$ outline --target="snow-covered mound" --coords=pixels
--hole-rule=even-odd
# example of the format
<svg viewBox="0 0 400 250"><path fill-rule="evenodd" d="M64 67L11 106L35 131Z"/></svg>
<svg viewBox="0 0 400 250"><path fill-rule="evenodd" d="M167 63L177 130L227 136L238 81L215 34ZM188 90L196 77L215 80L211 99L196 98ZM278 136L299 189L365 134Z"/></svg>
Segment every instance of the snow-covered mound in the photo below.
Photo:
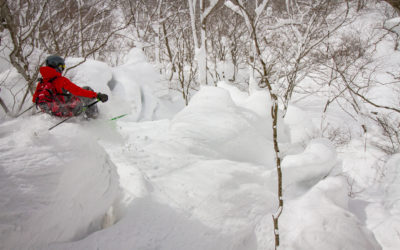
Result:
<svg viewBox="0 0 400 250"><path fill-rule="evenodd" d="M262 108L254 105L244 108L245 101L261 98L260 92L253 96L243 97L240 104L235 103L227 88L203 87L192 99L188 106L170 120L137 123L127 120L116 122L125 144L105 147L112 160L116 164L121 178L121 187L126 191L124 200L127 205L119 222L105 230L99 231L80 241L52 244L48 249L189 249L194 250L213 249L217 250L230 249L240 250L249 249L274 249L273 232L271 215L277 210L276 181L270 131L258 125L268 121L269 117L256 112ZM285 206L281 221L282 241L286 249L338 249L348 246L352 249L380 249L374 238L348 209L347 189L341 178L322 178L337 161L336 152L326 140L317 139L310 142L303 153L286 157L285 167L302 172L299 176L287 174L288 182L299 186L306 180L309 185L303 185L301 190L285 189ZM318 247L313 248L313 238Z"/></svg>
<svg viewBox="0 0 400 250"><path fill-rule="evenodd" d="M109 95L111 92L109 88L106 83L108 83L112 78L112 70L106 63L98 61L88 59L84 63L75 68L68 71L66 75L70 80L80 86L89 86L97 92L105 93ZM66 65L72 66L81 62L83 60L80 58L66 58Z"/></svg>
<svg viewBox="0 0 400 250"><path fill-rule="evenodd" d="M113 91L116 107L122 112L132 114L127 119L134 121L154 120L155 119L170 117L174 113L177 108L182 108L184 104L182 99L180 102L175 101L176 104L170 100L171 96L166 96L169 92L167 84L161 82L160 76L152 64L148 63L142 50L138 48L133 48L126 57L125 64L119 66L113 69L112 80L109 84Z"/></svg>
<svg viewBox="0 0 400 250"><path fill-rule="evenodd" d="M117 123L125 142L119 150L115 147L107 149L114 162L118 162L121 176L121 186L127 190L129 204L122 219L112 227L94 234L78 242L51 245L51 249L190 249L254 249L256 245L253 229L265 212L273 210L274 203L270 202L274 196L269 185L271 181L268 169L254 161L263 161L268 166L269 160L263 156L264 152L260 150L253 154L257 160L250 159L248 147L251 141L260 141L258 146L270 153L272 147L265 137L260 138L258 126L252 126L251 120L261 119L252 111L236 106L226 90L214 87L201 89L193 99L189 106L176 115L171 121L166 120L154 122L135 123L125 119ZM231 137L237 137L237 142L230 142Z"/></svg>
<svg viewBox="0 0 400 250"><path fill-rule="evenodd" d="M262 125L267 125L270 118L261 117L247 109L243 109L237 106L233 101L228 91L221 88L211 87L203 87L192 99L188 107L174 117L171 124L171 129L175 138L181 138L188 146L193 154L198 150L200 154L206 154L216 158L225 158L237 161L252 162L269 166L274 153L271 141L271 132Z"/></svg>
<svg viewBox="0 0 400 250"><path fill-rule="evenodd" d="M49 132L49 128L61 120L44 114L35 114L35 109L15 120L2 116L0 143L0 181L0 249L44 249L49 243L77 240L112 223L113 206L121 201L122 195L116 166L105 150L109 144L121 143L119 134L115 132L116 124L105 119L124 114L129 114L122 119L144 119L156 115L156 108L163 112L162 116L170 116L170 108L176 108L166 100L158 99L151 88L145 87L144 99L133 98L141 95L141 86L136 92L121 99L118 92L110 87L113 77L113 69L101 62L90 60L67 72L67 77L80 86L91 86L95 91L109 94L108 103L98 103L100 114L98 121L89 121L73 118ZM144 85L154 83L157 76L153 67L142 59L133 64L131 59L123 66L116 70L120 76L127 75ZM10 84L16 84L16 88L24 86L15 80L18 75L11 70L9 76ZM10 107L10 101L14 101L12 95L8 96L2 91L2 97ZM142 105L138 109L132 110L125 104L130 102ZM78 62L82 59L67 58L68 67ZM129 90L129 83L115 85ZM120 207L116 206L113 211L118 213ZM163 107L158 107L158 103L164 103ZM20 101L20 95L15 99ZM131 56L138 55L132 52ZM118 159L113 159L118 163Z"/></svg>
<svg viewBox="0 0 400 250"><path fill-rule="evenodd" d="M288 109L284 119L285 123L289 128L290 133L291 143L307 143L317 134L317 130L309 114L303 110L293 105L289 105Z"/></svg>
<svg viewBox="0 0 400 250"><path fill-rule="evenodd" d="M343 177L330 177L321 181L304 194L293 200L285 200L284 209L280 219L281 248L290 250L323 249L331 250L342 249L358 249L379 250L381 248L375 239L374 235L363 226L355 215L349 212L346 182ZM272 240L262 236L270 233L272 229L271 216L265 216L257 226L256 231L257 239L259 239L258 249L274 249Z"/></svg>
<svg viewBox="0 0 400 250"><path fill-rule="evenodd" d="M327 175L330 171L338 162L338 161L335 149L328 139L315 139L310 142L302 153L295 155L289 155L284 158L282 162L282 166L284 179L284 188L294 184L297 184L295 188L299 189L299 184L307 184L308 187L314 185L316 181Z"/></svg>
<svg viewBox="0 0 400 250"><path fill-rule="evenodd" d="M377 201L369 203L366 208L366 212L368 216L368 221L369 226L374 233L378 241L383 247L384 249L393 250L398 249L400 245L400 236L399 238L400 227L400 154L396 154L390 158L385 167L385 175L382 181L382 186L378 186L381 190L376 194L383 194Z"/></svg>
<svg viewBox="0 0 400 250"><path fill-rule="evenodd" d="M91 232L102 229L103 218L120 195L119 183L115 165L111 162L107 154L87 132L83 131L75 124L64 124L63 128L50 134L47 129L54 120L46 118L44 114L23 119L18 119L1 124L0 149L0 235L1 249L41 249L51 242L81 239Z"/></svg>
<svg viewBox="0 0 400 250"><path fill-rule="evenodd" d="M303 249L324 249L328 250L345 249L360 249L377 250L381 248L375 239L373 234L364 227L360 223L355 215L349 212L347 191L346 182L343 177L334 177L320 182L304 195L297 199L289 202L285 208L286 212L283 213L281 223L283 228L282 241L284 242L282 249L294 250Z"/></svg>

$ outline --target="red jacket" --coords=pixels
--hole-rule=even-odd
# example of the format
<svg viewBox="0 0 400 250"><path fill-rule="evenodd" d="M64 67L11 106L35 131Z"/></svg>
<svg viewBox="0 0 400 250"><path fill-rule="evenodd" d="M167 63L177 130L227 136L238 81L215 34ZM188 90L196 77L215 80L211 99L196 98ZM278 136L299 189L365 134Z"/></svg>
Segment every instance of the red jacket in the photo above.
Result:
<svg viewBox="0 0 400 250"><path fill-rule="evenodd" d="M68 78L64 77L57 71L54 68L46 66L40 68L40 72L45 82L57 76L57 77L52 83L55 87L58 93L63 93L63 89L71 93L72 95L86 97L91 98L95 98L97 97L97 93L93 91L83 89L80 87L71 82ZM37 97L35 91L32 101L35 102Z"/></svg>

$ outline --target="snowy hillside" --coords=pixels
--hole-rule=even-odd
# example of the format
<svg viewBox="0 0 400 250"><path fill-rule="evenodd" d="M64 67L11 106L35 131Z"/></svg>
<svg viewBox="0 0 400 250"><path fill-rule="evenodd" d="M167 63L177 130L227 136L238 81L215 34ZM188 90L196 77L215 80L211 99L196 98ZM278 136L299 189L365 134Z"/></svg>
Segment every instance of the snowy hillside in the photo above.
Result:
<svg viewBox="0 0 400 250"><path fill-rule="evenodd" d="M3 120L1 124L0 193L0 235L1 249L242 249L273 249L273 232L272 215L277 209L276 180L270 123L268 94L261 90L249 95L221 82L219 87L204 87L192 98L187 108L170 102L163 93L154 91L159 83L153 68L134 49L131 56L142 60L130 61L117 68L109 68L104 64L92 60L69 74L75 82L86 82L93 87L110 94L110 101L99 105L101 112L100 119L90 121L74 119L50 131L46 130L59 120L43 114L26 115L14 120ZM289 111L278 134L287 156L283 160L285 193L285 206L281 221L282 249L382 249L393 249L399 241L384 233L389 226L394 230L399 226L395 211L400 211L394 195L400 182L396 168L400 161L396 156L388 164L392 172L382 191L389 196L381 203L349 199L346 175L342 174L343 160L328 139L317 138L318 130L303 118L308 112L293 106ZM126 117L113 121L107 119L128 112ZM109 79L114 79L111 89Z"/></svg>
<svg viewBox="0 0 400 250"><path fill-rule="evenodd" d="M205 47L189 50L196 31L187 33L191 24L180 23L184 10L167 17L174 20L165 27L152 23L154 30L172 29L176 40L164 41L172 51L167 59L156 58L165 52L155 51L152 63L139 46L146 46L147 51L153 49L148 41L155 38L140 30L118 51L111 51L118 66L113 67L104 62L89 59L84 63L67 71L66 76L79 86L91 86L96 92L107 93L109 101L97 104L100 111L98 119L74 117L51 130L60 120L32 109L17 118L9 116L0 108L0 250L110 250L275 250L274 232L280 235L280 250L400 250L400 160L398 131L400 95L399 17L386 21L389 15L381 2L366 1L364 8L348 11L349 18L331 34L314 23L314 15L297 15L298 20L311 16L309 25L298 28L293 41L305 42L297 47L291 45L292 30L288 29L284 37L277 31L291 20L282 20L262 35L272 35L264 42L263 54L271 65L273 88L260 88L257 83L264 77L255 75L247 59L253 36L246 37L246 27L249 23L234 1L229 1L224 11L213 13L210 18L232 18L233 29L242 35L235 38L243 57L233 65L234 55L228 53L232 42L226 37L217 42L225 59L207 62L209 73L202 76L200 59L205 60ZM0 58L1 99L14 115L26 91L26 80L6 61ZM273 217L278 211L278 176L276 166L277 154L282 159L283 189L283 209L279 221L279 232L274 230ZM276 1L261 14L268 1L256 1L261 7L254 10L260 21L257 25L261 26L274 19L278 5ZM279 111L276 128L280 151L275 153L271 114L273 94L279 92ZM349 5L344 1L325 18L327 29L339 21L334 18ZM125 54L127 44L141 36L145 41ZM67 68L81 62L82 58L66 57ZM196 85L196 78L208 77L209 85ZM327 39L308 48L307 39L315 39ZM27 110L32 103L26 100L20 110ZM307 37L301 32L316 29ZM171 11L182 6L170 4ZM205 1L211 6L220 1ZM286 1L286 7L298 2ZM286 102L283 94L292 95ZM161 0L158 11L164 11ZM117 39L112 49L118 49ZM43 56L46 51L34 51ZM297 91L285 91L291 86ZM284 56L273 59L279 52ZM284 85L291 80L294 85Z"/></svg>

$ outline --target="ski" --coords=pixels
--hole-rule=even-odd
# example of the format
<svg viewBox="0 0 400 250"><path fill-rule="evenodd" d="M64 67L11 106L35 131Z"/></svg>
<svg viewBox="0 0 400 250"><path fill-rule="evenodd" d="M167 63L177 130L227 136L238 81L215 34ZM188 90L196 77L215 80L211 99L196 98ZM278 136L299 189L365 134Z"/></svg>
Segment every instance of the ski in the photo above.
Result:
<svg viewBox="0 0 400 250"><path fill-rule="evenodd" d="M110 121L113 121L121 118L126 116L127 115L129 114L123 114L121 115L120 115L110 119Z"/></svg>

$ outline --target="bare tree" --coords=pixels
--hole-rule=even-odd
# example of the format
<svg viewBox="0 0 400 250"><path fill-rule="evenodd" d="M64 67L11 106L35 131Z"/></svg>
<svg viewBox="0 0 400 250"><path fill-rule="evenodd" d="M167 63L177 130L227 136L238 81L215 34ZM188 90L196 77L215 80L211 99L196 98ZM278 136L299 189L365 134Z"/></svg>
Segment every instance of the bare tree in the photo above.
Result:
<svg viewBox="0 0 400 250"><path fill-rule="evenodd" d="M218 8L209 16L208 35L209 47L208 56L213 63L214 69L213 73L209 68L209 73L214 79L214 84L221 80L228 80L233 83L237 80L238 71L241 63L244 65L247 52L246 46L247 40L246 27L242 17L235 13L224 8ZM224 69L220 67L221 62L224 65L233 65L233 72L228 76Z"/></svg>
<svg viewBox="0 0 400 250"><path fill-rule="evenodd" d="M33 93L33 84L37 78L39 71L39 65L32 66L31 55L38 56L36 48L34 47L35 41L38 36L38 28L46 21L45 16L45 10L47 9L49 1L32 0L30 1L2 1L0 6L1 15L4 20L2 23L2 27L9 32L9 38L12 44L11 52L9 55L10 63L16 68L17 72L23 76L27 83L27 90L24 95L20 106L18 110L20 110L29 92Z"/></svg>
<svg viewBox="0 0 400 250"><path fill-rule="evenodd" d="M385 30L376 29L377 34L373 34L369 37L365 39L353 34L343 33L335 38L335 42L325 41L321 47L320 70L314 79L325 89L328 99L325 105L324 114L331 104L335 103L339 107L359 124L365 140L364 144L365 150L367 146L367 135L372 131L382 130L380 134L374 134L374 138L381 138L370 142L388 154L399 152L400 147L398 129L400 122L400 110L396 104L374 97L373 93L377 89L383 88L392 92L400 100L399 90L397 86L400 80L398 72L381 71L380 66L372 57L375 48L387 34ZM385 75L384 79L393 79L389 82L382 82L375 76L378 74ZM334 128L335 131L340 128Z"/></svg>
<svg viewBox="0 0 400 250"><path fill-rule="evenodd" d="M178 30L179 35L175 37L173 42L174 46L174 62L176 66L177 76L175 80L178 84L180 86L180 90L187 106L190 96L190 90L196 86L195 78L196 78L198 68L196 66L194 62L195 58L194 50L195 46L191 34L191 30L189 25L182 20L181 19L180 25L174 27L179 29ZM179 18L188 18L183 15Z"/></svg>
<svg viewBox="0 0 400 250"><path fill-rule="evenodd" d="M207 35L206 37L207 29L207 21L210 14L219 6L223 4L224 0L213 0L209 1L201 0L188 0L190 17L193 37L194 42L195 46L195 52L196 60L198 63L200 84L208 85L207 78ZM199 21L197 24L197 19Z"/></svg>
<svg viewBox="0 0 400 250"><path fill-rule="evenodd" d="M39 73L39 68L42 64L46 56L50 54L58 54L65 57L70 55L83 57L84 61L89 57L96 58L99 52L118 31L125 28L126 24L115 23L113 18L111 2L92 0L83 0L69 1L65 2L61 5L56 2L45 0L18 0L14 1L1 1L1 15L4 19L0 26L7 31L7 36L3 39L9 39L9 43L2 43L1 46L9 46L10 51L9 58L11 64L24 79L27 83L25 92L19 106L18 110L21 109L29 93L33 93L35 83Z"/></svg>
<svg viewBox="0 0 400 250"><path fill-rule="evenodd" d="M343 11L337 11L340 1L333 3L327 0L315 1L309 4L298 3L286 6L288 16L284 25L277 29L276 25L272 26L275 30L270 30L273 35L276 31L280 33L280 39L270 39L269 45L279 52L277 55L278 66L281 72L280 78L283 95L284 113L285 113L294 91L299 83L314 72L319 70L320 61L317 59L320 57L318 47L330 37L348 21L348 15L350 8L348 4ZM273 42L280 40L279 44Z"/></svg>
<svg viewBox="0 0 400 250"><path fill-rule="evenodd" d="M84 58L84 62L89 57L96 59L101 53L101 51L114 36L120 31L126 28L133 18L117 22L115 14L112 10L117 9L117 3L110 1L86 0L77 0L75 1L70 1L61 8L57 3L51 3L47 11L48 21L41 28L41 42L45 51L49 51L52 54L58 54L65 57L71 55ZM53 20L59 20L55 23Z"/></svg>

